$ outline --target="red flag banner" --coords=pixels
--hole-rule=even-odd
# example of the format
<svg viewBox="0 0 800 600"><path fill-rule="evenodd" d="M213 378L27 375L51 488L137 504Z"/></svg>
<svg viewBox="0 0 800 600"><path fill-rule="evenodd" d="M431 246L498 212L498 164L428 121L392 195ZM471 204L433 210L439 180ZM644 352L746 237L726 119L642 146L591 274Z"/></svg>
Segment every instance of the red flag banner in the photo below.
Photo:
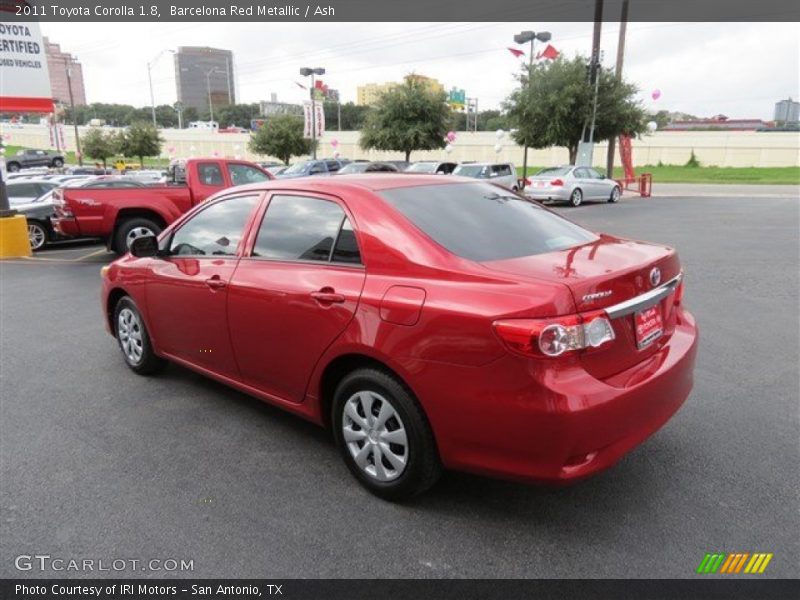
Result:
<svg viewBox="0 0 800 600"><path fill-rule="evenodd" d="M524 52L518 49L507 47L508 51L517 58L524 56Z"/></svg>
<svg viewBox="0 0 800 600"><path fill-rule="evenodd" d="M555 60L560 54L552 45L548 44L544 50L537 55L537 58L544 58L552 60Z"/></svg>

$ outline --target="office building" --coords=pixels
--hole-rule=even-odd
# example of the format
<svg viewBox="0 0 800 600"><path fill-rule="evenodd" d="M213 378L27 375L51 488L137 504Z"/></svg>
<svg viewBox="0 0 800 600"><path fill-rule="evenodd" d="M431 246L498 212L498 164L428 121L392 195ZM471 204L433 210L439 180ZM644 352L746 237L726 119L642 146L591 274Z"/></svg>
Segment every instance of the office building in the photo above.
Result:
<svg viewBox="0 0 800 600"><path fill-rule="evenodd" d="M775 104L774 113L774 121L789 124L798 123L800 120L800 102L795 101L790 98L779 101Z"/></svg>
<svg viewBox="0 0 800 600"><path fill-rule="evenodd" d="M210 111L209 100L213 105L214 109L236 103L233 55L232 51L207 47L179 47L174 57L178 100L187 108L195 108L201 115Z"/></svg>
<svg viewBox="0 0 800 600"><path fill-rule="evenodd" d="M66 105L70 104L68 73L69 69L74 104L78 106L87 104L82 66L76 57L69 53L62 51L59 44L52 42L45 36L43 42L47 59L52 96L55 102Z"/></svg>

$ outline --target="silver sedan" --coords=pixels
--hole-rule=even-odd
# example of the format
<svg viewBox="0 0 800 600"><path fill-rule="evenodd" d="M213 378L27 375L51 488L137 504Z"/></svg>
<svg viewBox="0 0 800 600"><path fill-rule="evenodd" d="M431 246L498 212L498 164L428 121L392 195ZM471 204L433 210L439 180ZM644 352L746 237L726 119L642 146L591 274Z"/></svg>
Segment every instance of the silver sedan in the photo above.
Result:
<svg viewBox="0 0 800 600"><path fill-rule="evenodd" d="M529 177L524 192L525 196L542 201L554 201L567 202L573 206L580 206L584 200L601 200L615 203L620 199L621 191L619 184L615 181L606 177L591 167L564 166L544 169Z"/></svg>

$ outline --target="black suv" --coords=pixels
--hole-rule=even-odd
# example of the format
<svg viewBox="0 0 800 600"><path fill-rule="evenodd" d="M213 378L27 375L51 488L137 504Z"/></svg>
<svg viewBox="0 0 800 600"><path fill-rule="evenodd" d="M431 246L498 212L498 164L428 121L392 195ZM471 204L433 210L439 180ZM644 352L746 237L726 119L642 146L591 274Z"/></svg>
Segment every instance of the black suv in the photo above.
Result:
<svg viewBox="0 0 800 600"><path fill-rule="evenodd" d="M6 160L6 167L9 172L16 172L23 168L34 167L46 167L61 168L64 164L64 158L62 154L57 153L46 150L25 149L19 151L17 155Z"/></svg>

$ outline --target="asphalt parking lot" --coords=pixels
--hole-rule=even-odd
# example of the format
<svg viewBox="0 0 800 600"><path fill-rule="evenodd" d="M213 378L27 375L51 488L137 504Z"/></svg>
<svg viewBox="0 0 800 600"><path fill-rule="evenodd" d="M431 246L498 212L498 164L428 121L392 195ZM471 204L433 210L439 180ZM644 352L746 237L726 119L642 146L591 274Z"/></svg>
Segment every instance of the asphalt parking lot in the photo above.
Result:
<svg viewBox="0 0 800 600"><path fill-rule="evenodd" d="M685 406L663 429L608 472L576 486L554 491L449 472L430 493L409 504L393 505L374 498L356 484L323 430L174 365L156 378L139 378L126 368L113 339L104 332L99 303L99 265L110 257L94 243L63 246L28 259L0 263L0 577L59 575L16 571L14 556L41 553L66 558L161 558L194 559L193 577L691 577L706 552L774 552L766 577L797 577L800 560L800 460L798 400L798 197L759 197L755 199L714 197L624 199L619 205L595 204L557 210L592 229L676 246L687 271L686 302L702 329L695 388ZM160 576L164 573L111 572L111 576Z"/></svg>

